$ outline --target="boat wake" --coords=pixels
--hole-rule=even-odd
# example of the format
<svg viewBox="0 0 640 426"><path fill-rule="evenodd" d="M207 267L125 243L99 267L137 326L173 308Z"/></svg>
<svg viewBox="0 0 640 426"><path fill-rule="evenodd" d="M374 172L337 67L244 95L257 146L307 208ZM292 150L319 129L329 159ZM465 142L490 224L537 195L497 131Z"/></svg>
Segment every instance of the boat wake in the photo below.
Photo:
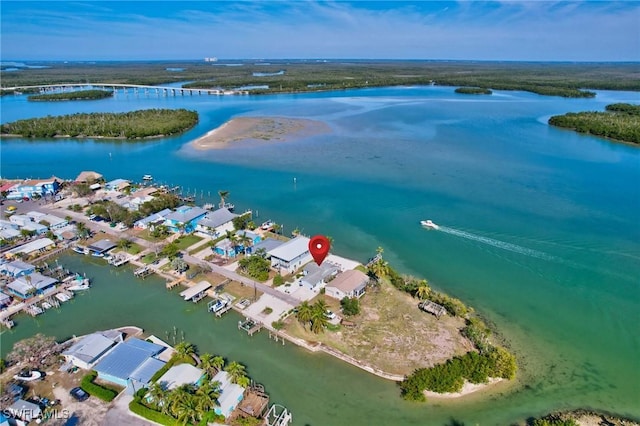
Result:
<svg viewBox="0 0 640 426"><path fill-rule="evenodd" d="M545 260L553 261L560 260L555 257L540 251L528 248L514 244L486 237L440 225L438 230L443 232L463 238L479 242L498 248L516 253L525 255Z"/></svg>

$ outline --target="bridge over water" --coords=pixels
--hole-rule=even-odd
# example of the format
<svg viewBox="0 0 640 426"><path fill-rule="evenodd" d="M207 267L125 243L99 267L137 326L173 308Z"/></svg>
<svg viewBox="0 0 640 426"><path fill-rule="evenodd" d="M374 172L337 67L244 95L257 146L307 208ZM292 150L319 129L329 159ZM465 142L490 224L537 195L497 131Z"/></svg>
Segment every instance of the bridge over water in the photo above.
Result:
<svg viewBox="0 0 640 426"><path fill-rule="evenodd" d="M53 93L74 91L84 89L93 89L112 90L116 96L120 91L124 94L132 93L137 95L141 93L146 95L153 94L160 96L195 95L229 95L248 94L248 90L229 90L217 89L187 88L163 86L144 85L113 83L67 83L65 84L54 84L23 86L1 87L2 90L19 92L23 90L38 89L42 93Z"/></svg>

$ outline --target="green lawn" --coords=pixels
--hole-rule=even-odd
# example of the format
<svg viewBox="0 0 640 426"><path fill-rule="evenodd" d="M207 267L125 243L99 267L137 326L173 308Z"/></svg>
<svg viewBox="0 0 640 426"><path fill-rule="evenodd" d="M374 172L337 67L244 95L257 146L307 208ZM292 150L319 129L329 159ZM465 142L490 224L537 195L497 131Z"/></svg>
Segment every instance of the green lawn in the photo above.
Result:
<svg viewBox="0 0 640 426"><path fill-rule="evenodd" d="M158 242L163 241L168 237L166 236L158 238L154 237L153 237L148 229L145 229L140 232L137 236L151 242Z"/></svg>
<svg viewBox="0 0 640 426"><path fill-rule="evenodd" d="M156 255L154 252L150 252L141 258L141 262L146 263L144 264L149 264L156 260Z"/></svg>
<svg viewBox="0 0 640 426"><path fill-rule="evenodd" d="M189 234L191 235L184 235L175 240L175 241L177 245L180 250L183 250L198 242L202 240L202 238L195 235Z"/></svg>

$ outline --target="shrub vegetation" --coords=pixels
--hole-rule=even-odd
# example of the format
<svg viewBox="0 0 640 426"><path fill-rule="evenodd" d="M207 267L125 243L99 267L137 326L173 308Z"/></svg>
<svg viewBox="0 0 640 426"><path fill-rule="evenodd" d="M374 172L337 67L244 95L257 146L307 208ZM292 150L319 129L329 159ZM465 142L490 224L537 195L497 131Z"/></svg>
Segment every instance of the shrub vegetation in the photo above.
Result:
<svg viewBox="0 0 640 426"><path fill-rule="evenodd" d="M83 377L81 384L81 388L85 391L91 395L96 397L104 401L109 402L115 398L119 392L113 389L109 388L93 383L93 382L97 376L97 372L93 371Z"/></svg>
<svg viewBox="0 0 640 426"><path fill-rule="evenodd" d="M0 126L0 134L19 135L26 138L69 137L89 138L94 137L136 139L171 135L181 133L195 125L198 121L198 116L196 112L183 109L150 109L123 113L82 113L60 116L50 116L39 118L20 120Z"/></svg>
<svg viewBox="0 0 640 426"><path fill-rule="evenodd" d="M640 144L640 105L625 104L619 103L608 105L605 112L591 112L569 113L563 115L553 116L548 121L550 125L571 129L581 133L585 133L631 143Z"/></svg>
<svg viewBox="0 0 640 426"><path fill-rule="evenodd" d="M61 93L41 94L28 96L28 100L33 101L52 101L75 100L94 100L107 98L113 96L113 92L104 90L79 90L81 91L65 92Z"/></svg>

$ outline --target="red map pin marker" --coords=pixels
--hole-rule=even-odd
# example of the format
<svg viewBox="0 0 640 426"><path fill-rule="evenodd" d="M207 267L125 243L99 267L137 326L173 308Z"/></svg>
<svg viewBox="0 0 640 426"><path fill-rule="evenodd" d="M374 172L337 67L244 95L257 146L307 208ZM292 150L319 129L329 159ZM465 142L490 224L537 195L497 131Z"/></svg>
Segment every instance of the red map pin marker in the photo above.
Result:
<svg viewBox="0 0 640 426"><path fill-rule="evenodd" d="M316 235L310 239L309 244L309 250L312 256L316 263L320 266L328 254L330 249L330 243L328 239L324 236L320 235Z"/></svg>

